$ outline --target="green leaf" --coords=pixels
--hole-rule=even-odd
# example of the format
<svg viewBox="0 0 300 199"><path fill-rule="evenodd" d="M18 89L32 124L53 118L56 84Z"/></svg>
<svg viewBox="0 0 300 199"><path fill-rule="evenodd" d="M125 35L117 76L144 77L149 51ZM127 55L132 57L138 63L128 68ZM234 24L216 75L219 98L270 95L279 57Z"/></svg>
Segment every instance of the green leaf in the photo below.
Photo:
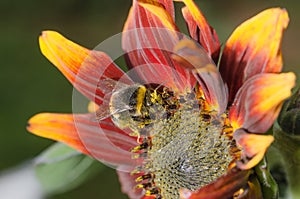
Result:
<svg viewBox="0 0 300 199"><path fill-rule="evenodd" d="M289 187L287 191L287 198L295 199L299 199L300 197L300 180L299 182L300 176L300 129L297 129L297 132L285 132L276 121L273 127L273 133L275 140L273 145L282 158L281 162L286 174L288 182Z"/></svg>
<svg viewBox="0 0 300 199"><path fill-rule="evenodd" d="M104 166L94 159L90 157L80 153L69 147L61 143L55 143L49 148L36 158L34 166L38 180L39 180L46 194L51 195L65 192L70 190L82 184L87 180L93 176L98 172L101 171Z"/></svg>

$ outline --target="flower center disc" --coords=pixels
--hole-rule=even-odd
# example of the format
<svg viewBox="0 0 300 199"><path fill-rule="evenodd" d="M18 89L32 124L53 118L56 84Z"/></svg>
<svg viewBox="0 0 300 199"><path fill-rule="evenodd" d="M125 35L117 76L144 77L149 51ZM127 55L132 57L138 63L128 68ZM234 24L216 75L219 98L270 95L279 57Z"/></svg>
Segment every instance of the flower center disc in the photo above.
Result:
<svg viewBox="0 0 300 199"><path fill-rule="evenodd" d="M148 135L147 142L149 143L144 153L145 155L142 170L148 176L153 176L151 179L143 180L142 187L146 188L146 195L156 195L156 198L172 199L179 198L179 188L185 188L192 190L196 190L203 186L208 184L215 180L222 175L226 173L228 167L233 158L230 154L230 146L232 141L225 135L223 135L224 123L227 115L219 116L215 113L209 113L202 111L198 100L185 100L181 102L175 112L162 114L163 107L154 112L162 117L155 118L153 123L147 127ZM165 108L164 112L169 112Z"/></svg>

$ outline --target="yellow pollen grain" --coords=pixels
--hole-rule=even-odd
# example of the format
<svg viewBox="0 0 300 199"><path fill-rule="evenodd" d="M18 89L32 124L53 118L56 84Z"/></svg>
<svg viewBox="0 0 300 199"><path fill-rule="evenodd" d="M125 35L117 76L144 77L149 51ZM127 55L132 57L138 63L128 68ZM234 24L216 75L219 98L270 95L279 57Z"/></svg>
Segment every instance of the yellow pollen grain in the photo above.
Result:
<svg viewBox="0 0 300 199"><path fill-rule="evenodd" d="M144 166L145 173L151 173L155 176L153 180L156 188L159 188L162 198L179 199L179 188L185 188L191 190L196 190L205 185L215 180L226 172L232 160L230 153L230 141L227 136L223 135L224 125L224 117L217 117L217 114L209 115L206 113L202 116L198 106L195 108L193 102L189 102L185 104L181 104L181 106L173 116L156 122L151 126L152 146L147 151L147 157Z"/></svg>

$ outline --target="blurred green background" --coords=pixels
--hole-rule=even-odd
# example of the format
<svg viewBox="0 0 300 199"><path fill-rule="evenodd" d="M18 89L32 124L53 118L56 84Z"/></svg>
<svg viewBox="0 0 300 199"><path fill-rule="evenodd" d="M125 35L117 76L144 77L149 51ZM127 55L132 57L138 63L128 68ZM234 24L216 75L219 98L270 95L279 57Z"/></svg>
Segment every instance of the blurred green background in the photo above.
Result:
<svg viewBox="0 0 300 199"><path fill-rule="evenodd" d="M0 134L0 170L5 169L32 158L52 143L51 141L31 135L25 131L26 122L31 116L39 112L71 112L72 98L72 87L67 81L40 53L37 38L42 30L55 30L84 46L92 48L107 38L121 31L131 4L131 0L101 0L97 1L87 0L66 0L62 1L54 0L47 0L43 1L35 0L20 1L14 0L0 0L0 56L1 60L0 85ZM300 45L300 2L289 0L254 0L250 1L230 0L225 1L219 0L202 0L197 2L209 21L219 34L220 40L224 43L234 28L244 20L264 9L270 7L278 6L287 8L291 19L289 27L285 34L282 46L286 70L291 70L297 73L300 71L300 54L298 49ZM118 199L127 198L120 190L117 177L113 169L108 168L84 185L71 192L52 197L52 199L113 198ZM177 3L178 18L181 27L183 25L179 11L182 4Z"/></svg>

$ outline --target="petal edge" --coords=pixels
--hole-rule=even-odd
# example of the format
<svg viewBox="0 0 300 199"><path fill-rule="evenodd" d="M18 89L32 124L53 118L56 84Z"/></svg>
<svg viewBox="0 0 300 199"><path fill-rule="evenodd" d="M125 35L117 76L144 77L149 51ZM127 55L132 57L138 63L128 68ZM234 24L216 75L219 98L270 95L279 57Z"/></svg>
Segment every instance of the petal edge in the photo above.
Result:
<svg viewBox="0 0 300 199"><path fill-rule="evenodd" d="M32 117L28 122L27 130L36 135L50 139L63 142L85 154L89 155L100 161L116 166L123 165L127 165L131 166L136 164L135 160L132 159L132 153L128 151L136 145L136 138L130 136L113 125L113 123L109 120L97 122L93 121L94 114L65 114L45 113L41 113Z"/></svg>
<svg viewBox="0 0 300 199"><path fill-rule="evenodd" d="M114 63L109 56L104 53L99 51L89 50L69 40L58 33L54 31L43 31L39 39L40 49L43 55L59 69L63 74L73 85L79 91L92 101L96 102L98 105L102 104L104 97L106 93L105 89L107 90L106 86L101 80L107 78L117 80L122 77L128 81L126 82L131 82L129 78L127 78L123 71L117 66Z"/></svg>
<svg viewBox="0 0 300 199"><path fill-rule="evenodd" d="M255 75L261 73L273 73L280 72L282 68L281 42L284 30L286 29L289 21L288 13L285 9L277 8L271 8L260 13L246 21L236 28L226 43L222 56L220 67L220 71L224 80L229 86L230 103L232 103L235 94L245 81Z"/></svg>
<svg viewBox="0 0 300 199"><path fill-rule="evenodd" d="M296 77L294 73L290 72L291 73L283 73L279 74L265 73L257 75L251 78L242 86L237 94L232 106L229 112L229 117L231 121L232 127L236 130L240 128L244 128L250 132L259 133L263 133L267 131L270 126L271 126L278 115L284 100L291 96L291 90L294 86Z"/></svg>

